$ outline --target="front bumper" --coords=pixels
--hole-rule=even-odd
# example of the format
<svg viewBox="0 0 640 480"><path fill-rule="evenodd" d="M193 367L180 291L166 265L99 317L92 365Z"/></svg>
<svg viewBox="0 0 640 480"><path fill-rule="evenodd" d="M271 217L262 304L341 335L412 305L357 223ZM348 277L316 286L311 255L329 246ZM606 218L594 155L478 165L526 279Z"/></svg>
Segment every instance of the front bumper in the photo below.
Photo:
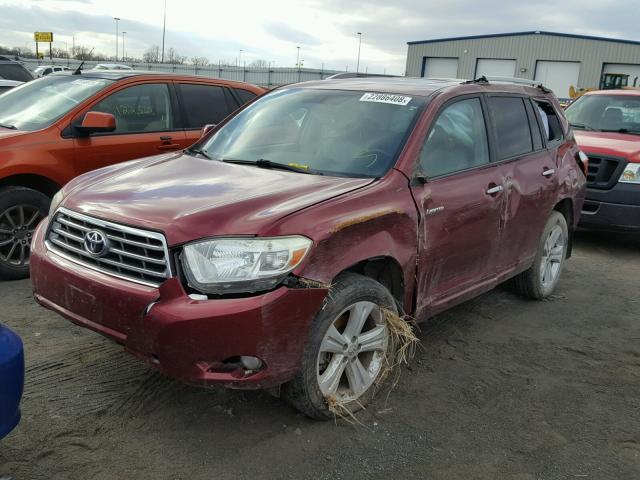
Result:
<svg viewBox="0 0 640 480"><path fill-rule="evenodd" d="M583 228L622 231L640 231L640 184L618 183L613 188L606 190L588 188L585 201L582 209L580 222L579 226Z"/></svg>
<svg viewBox="0 0 640 480"><path fill-rule="evenodd" d="M268 388L291 380L298 370L311 324L327 293L326 288L292 289L284 287L257 296L200 301L191 299L177 278L171 278L158 288L141 285L91 270L65 259L46 249L44 239L47 226L46 220L38 228L33 238L31 258L31 276L35 299L41 304L77 324L92 329L124 345L126 350L144 359L169 376L194 385L222 385L235 388ZM248 373L231 360L241 356L257 356L263 363L263 369Z"/></svg>

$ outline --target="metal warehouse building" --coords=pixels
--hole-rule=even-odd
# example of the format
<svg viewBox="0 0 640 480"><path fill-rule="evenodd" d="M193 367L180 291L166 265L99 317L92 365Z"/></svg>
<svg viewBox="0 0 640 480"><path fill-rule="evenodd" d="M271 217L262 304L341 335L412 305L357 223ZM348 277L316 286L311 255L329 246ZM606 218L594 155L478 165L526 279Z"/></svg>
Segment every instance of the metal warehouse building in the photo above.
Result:
<svg viewBox="0 0 640 480"><path fill-rule="evenodd" d="M406 72L407 76L419 76L437 78L477 78L481 76L505 76L539 80L554 91L559 98L569 98L569 87L573 85L578 88L598 87L603 73L620 73L629 75L629 86L634 85L634 80L640 87L640 41L634 41L538 31L437 39L408 42L408 52Z"/></svg>

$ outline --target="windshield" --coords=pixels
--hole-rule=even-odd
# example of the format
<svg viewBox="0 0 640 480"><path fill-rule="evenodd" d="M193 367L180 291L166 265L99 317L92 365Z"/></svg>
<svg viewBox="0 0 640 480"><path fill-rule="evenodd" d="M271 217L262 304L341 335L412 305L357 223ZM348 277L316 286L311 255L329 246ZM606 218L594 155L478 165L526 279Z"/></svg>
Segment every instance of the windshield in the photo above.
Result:
<svg viewBox="0 0 640 480"><path fill-rule="evenodd" d="M244 109L199 147L206 155L219 160L268 161L328 175L365 177L380 177L392 166L425 101L422 97L347 91L291 88L277 91L263 97Z"/></svg>
<svg viewBox="0 0 640 480"><path fill-rule="evenodd" d="M640 134L640 96L606 95L586 95L581 97L566 110L566 117L574 128L601 131L610 131L627 133Z"/></svg>
<svg viewBox="0 0 640 480"><path fill-rule="evenodd" d="M0 125L14 127L20 130L33 131L47 127L74 107L113 82L112 80L89 78L83 78L79 76L68 76L49 76L29 82L0 96Z"/></svg>

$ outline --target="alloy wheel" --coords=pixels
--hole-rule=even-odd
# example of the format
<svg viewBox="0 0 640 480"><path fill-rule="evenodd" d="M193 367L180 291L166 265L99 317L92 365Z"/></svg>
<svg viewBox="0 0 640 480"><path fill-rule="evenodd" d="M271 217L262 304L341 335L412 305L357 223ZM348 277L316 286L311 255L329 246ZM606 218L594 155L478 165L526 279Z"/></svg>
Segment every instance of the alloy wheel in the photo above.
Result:
<svg viewBox="0 0 640 480"><path fill-rule="evenodd" d="M543 287L547 288L551 286L555 283L559 276L564 258L565 252L565 241L562 229L559 225L555 225L550 231L544 244L540 267L540 277Z"/></svg>
<svg viewBox="0 0 640 480"><path fill-rule="evenodd" d="M23 267L29 265L30 245L34 230L43 216L35 206L29 205L15 205L0 213L0 261L12 267Z"/></svg>
<svg viewBox="0 0 640 480"><path fill-rule="evenodd" d="M320 390L325 397L333 397L342 402L352 401L363 395L374 383L383 366L389 341L389 333L380 307L373 302L361 301L353 304L342 311L330 325L321 343L317 364L317 379Z"/></svg>

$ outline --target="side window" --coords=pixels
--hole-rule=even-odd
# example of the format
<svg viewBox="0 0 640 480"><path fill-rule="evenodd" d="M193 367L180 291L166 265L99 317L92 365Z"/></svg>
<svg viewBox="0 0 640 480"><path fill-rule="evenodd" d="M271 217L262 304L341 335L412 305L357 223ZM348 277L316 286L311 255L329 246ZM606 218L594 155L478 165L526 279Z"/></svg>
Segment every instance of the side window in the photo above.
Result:
<svg viewBox="0 0 640 480"><path fill-rule="evenodd" d="M419 164L423 174L429 177L435 177L471 168L489 163L489 152L485 122L480 98L471 98L459 101L444 108L437 118L426 139L420 154Z"/></svg>
<svg viewBox="0 0 640 480"><path fill-rule="evenodd" d="M542 134L541 133L540 126L531 101L525 100L525 104L529 120L530 127L532 138L533 144L533 148L535 151L539 150L543 148Z"/></svg>
<svg viewBox="0 0 640 480"><path fill-rule="evenodd" d="M257 95L247 90L241 89L235 89L235 92L238 96L243 104L247 103L257 97Z"/></svg>
<svg viewBox="0 0 640 480"><path fill-rule="evenodd" d="M230 112L222 87L202 84L180 84L181 97L186 118L186 123L185 128L200 128L207 124L216 124L222 121Z"/></svg>
<svg viewBox="0 0 640 480"><path fill-rule="evenodd" d="M499 158L503 159L525 154L531 152L533 148L532 144L532 140L528 117L525 108L524 98L519 97L488 97L488 103L497 140L498 154Z"/></svg>
<svg viewBox="0 0 640 480"><path fill-rule="evenodd" d="M534 101L535 106L536 106L544 128L544 133L546 136L548 142L551 143L562 140L563 134L560 121L554 108L549 102L543 101Z"/></svg>
<svg viewBox="0 0 640 480"><path fill-rule="evenodd" d="M98 103L90 110L114 114L116 121L116 129L113 133L153 132L173 129L173 117L169 92L168 84L142 84L119 90Z"/></svg>

